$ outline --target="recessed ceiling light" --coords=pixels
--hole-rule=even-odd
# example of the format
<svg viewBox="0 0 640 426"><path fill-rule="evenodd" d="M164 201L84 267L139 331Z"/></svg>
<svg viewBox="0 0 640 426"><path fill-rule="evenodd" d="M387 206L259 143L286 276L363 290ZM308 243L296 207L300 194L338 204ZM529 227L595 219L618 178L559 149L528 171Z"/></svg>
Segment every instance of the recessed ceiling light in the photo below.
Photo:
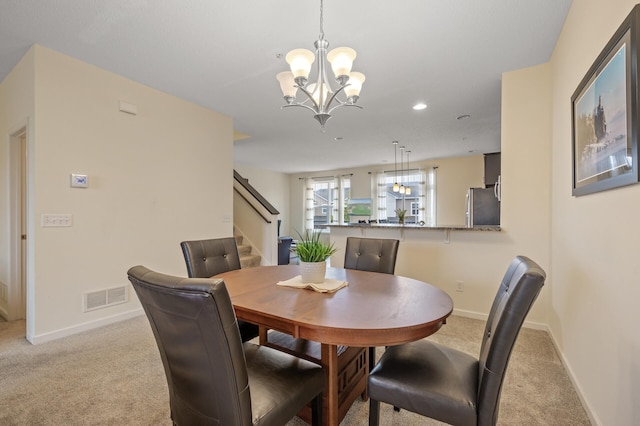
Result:
<svg viewBox="0 0 640 426"><path fill-rule="evenodd" d="M427 105L424 103L418 103L413 106L414 111L415 110L423 110L427 108Z"/></svg>

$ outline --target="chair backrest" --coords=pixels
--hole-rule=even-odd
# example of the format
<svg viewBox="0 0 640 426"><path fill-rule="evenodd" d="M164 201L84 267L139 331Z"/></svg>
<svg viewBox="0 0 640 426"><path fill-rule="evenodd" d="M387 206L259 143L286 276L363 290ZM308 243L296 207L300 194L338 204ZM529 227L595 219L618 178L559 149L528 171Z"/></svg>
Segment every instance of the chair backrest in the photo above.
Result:
<svg viewBox="0 0 640 426"><path fill-rule="evenodd" d="M181 246L185 260L189 278L208 278L221 273L241 268L240 260L236 240L234 237L227 237L215 239L188 241L181 242Z"/></svg>
<svg viewBox="0 0 640 426"><path fill-rule="evenodd" d="M502 281L490 311L486 325L480 352L479 363L479 383L477 404L478 410L478 425L494 425L498 417L500 394L504 376L512 350L524 320L545 282L546 275L542 268L527 257L517 256L511 263Z"/></svg>
<svg viewBox="0 0 640 426"><path fill-rule="evenodd" d="M378 272L390 274L394 273L399 244L399 240L395 239L379 239L369 238L347 237L345 253L344 268L351 269L374 272Z"/></svg>
<svg viewBox="0 0 640 426"><path fill-rule="evenodd" d="M128 270L128 276L137 294L151 325L162 360L169 388L171 416L175 424L201 424L252 425L249 385L246 361L232 304L223 280L179 278L154 272L142 266L136 266Z"/></svg>

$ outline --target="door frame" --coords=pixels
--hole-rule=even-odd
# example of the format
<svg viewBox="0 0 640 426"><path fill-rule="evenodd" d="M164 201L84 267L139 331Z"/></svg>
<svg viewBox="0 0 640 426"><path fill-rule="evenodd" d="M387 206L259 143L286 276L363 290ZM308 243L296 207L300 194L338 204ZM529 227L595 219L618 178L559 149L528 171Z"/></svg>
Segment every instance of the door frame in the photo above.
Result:
<svg viewBox="0 0 640 426"><path fill-rule="evenodd" d="M13 129L9 134L9 237L10 241L9 254L9 266L8 305L7 314L9 320L24 319L28 320L30 293L28 283L30 263L29 259L30 243L29 239L25 240L26 247L23 252L23 228L28 230L29 170L28 160L29 156L29 123L28 118ZM20 142L22 136L25 140L25 156L23 161L23 154Z"/></svg>

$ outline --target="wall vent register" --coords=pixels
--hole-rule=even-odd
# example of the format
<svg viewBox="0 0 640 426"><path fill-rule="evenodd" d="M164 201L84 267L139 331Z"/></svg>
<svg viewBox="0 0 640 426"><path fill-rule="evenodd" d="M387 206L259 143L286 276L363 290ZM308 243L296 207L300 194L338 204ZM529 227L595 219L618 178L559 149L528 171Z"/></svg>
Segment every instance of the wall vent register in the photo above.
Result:
<svg viewBox="0 0 640 426"><path fill-rule="evenodd" d="M83 293L83 312L86 312L111 306L127 302L128 300L128 293L126 285L90 292Z"/></svg>

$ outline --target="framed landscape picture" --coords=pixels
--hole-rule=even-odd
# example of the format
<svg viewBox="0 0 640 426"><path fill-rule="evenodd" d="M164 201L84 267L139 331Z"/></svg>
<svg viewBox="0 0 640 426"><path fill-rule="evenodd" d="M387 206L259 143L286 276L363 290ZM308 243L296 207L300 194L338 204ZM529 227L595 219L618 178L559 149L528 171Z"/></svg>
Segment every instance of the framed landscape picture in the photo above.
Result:
<svg viewBox="0 0 640 426"><path fill-rule="evenodd" d="M588 71L571 98L572 114L573 195L578 196L614 188L638 182L638 46L640 22L640 8L637 4L621 25Z"/></svg>

